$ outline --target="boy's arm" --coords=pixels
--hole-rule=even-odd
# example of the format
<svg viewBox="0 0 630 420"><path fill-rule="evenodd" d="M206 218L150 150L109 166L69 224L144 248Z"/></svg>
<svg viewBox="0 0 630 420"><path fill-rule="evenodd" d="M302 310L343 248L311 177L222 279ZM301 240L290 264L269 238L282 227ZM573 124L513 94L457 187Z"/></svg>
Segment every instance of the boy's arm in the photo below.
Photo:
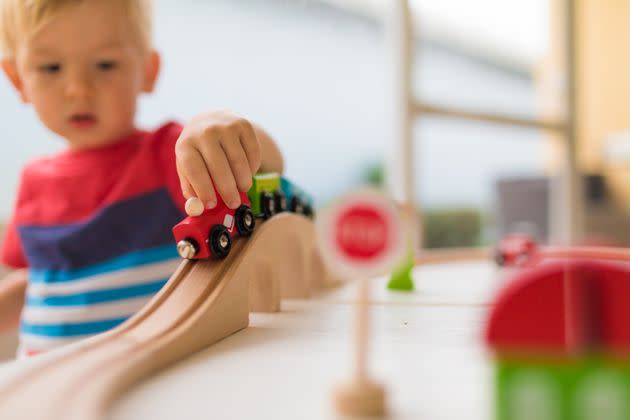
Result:
<svg viewBox="0 0 630 420"><path fill-rule="evenodd" d="M0 334L18 327L22 308L24 304L27 281L27 270L20 269L12 272L5 276L0 282Z"/></svg>
<svg viewBox="0 0 630 420"><path fill-rule="evenodd" d="M261 164L258 172L276 172L282 174L284 167L283 157L276 143L266 131L256 124L253 125L256 135L260 143L261 151Z"/></svg>

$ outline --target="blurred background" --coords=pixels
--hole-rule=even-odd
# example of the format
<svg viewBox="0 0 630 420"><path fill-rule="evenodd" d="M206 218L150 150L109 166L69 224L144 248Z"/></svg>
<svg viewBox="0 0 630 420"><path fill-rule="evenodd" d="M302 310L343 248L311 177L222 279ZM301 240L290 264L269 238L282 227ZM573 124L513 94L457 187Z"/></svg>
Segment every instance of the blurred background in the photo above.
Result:
<svg viewBox="0 0 630 420"><path fill-rule="evenodd" d="M313 193L320 205L358 184L382 182L384 161L395 144L387 118L391 101L389 61L392 57L384 23L386 0L156 0L155 44L163 57L163 69L156 93L141 100L138 125L152 128L170 118L183 121L208 108L229 108L261 124L276 138L285 156L287 175ZM553 138L539 130L426 115L414 123L415 200L424 221L424 245L428 247L475 246L489 244L516 226L525 226L543 240L549 229L549 178L559 166L554 160ZM562 116L545 98L563 92L566 81L554 64L554 8L551 0L510 1L500 0L420 0L410 2L415 23L413 88L415 97L436 105L533 119L545 109ZM0 80L0 118L3 129L3 152L0 156L0 220L6 220L12 208L20 167L30 159L60 150L65 144L41 126L32 109L21 104L4 76ZM605 202L606 182L597 163L584 170L586 199ZM615 126L611 133L623 150L623 130ZM611 205L603 218L609 224L612 214L626 214Z"/></svg>

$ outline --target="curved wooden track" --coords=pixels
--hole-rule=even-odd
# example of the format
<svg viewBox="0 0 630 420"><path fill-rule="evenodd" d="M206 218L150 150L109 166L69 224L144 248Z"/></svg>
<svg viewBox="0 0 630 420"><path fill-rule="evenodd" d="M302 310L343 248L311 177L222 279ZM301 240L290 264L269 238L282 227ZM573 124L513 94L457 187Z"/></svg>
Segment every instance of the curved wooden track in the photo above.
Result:
<svg viewBox="0 0 630 420"><path fill-rule="evenodd" d="M55 356L34 360L32 368L22 373L0 389L0 419L54 420L87 420L103 418L112 402L129 387L158 370L222 339L248 326L250 308L267 311L279 311L280 297L308 297L313 289L333 284L315 249L314 229L311 220L292 214L281 214L258 226L250 239L236 241L229 256L223 261L184 261L163 288L146 307L119 327L60 352Z"/></svg>
<svg viewBox="0 0 630 420"><path fill-rule="evenodd" d="M614 260L622 262L626 261L630 262L630 249L617 247L575 246L547 246L541 248L537 255L543 258L576 258L595 259ZM488 248L452 248L450 249L434 249L418 251L415 258L416 265L438 264L464 262L491 260L493 257L493 251Z"/></svg>
<svg viewBox="0 0 630 420"><path fill-rule="evenodd" d="M578 246L574 247L543 247L540 253L543 258L576 258L595 259L614 260L622 262L625 261L630 261L630 249L626 248L612 247L599 247Z"/></svg>
<svg viewBox="0 0 630 420"><path fill-rule="evenodd" d="M415 261L416 265L442 264L451 263L477 261L491 260L493 256L492 250L488 248L447 248L443 249L427 249L416 252Z"/></svg>

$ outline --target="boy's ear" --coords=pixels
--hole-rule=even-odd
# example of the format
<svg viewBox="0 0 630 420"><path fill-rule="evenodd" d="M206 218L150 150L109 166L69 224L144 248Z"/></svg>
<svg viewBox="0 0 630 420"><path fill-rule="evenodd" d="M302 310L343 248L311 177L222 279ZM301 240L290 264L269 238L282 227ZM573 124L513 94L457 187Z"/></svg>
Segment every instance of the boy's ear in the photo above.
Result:
<svg viewBox="0 0 630 420"><path fill-rule="evenodd" d="M157 51L153 50L149 54L146 60L145 67L144 81L143 92L148 93L153 92L159 74L161 63L160 55Z"/></svg>
<svg viewBox="0 0 630 420"><path fill-rule="evenodd" d="M11 83L18 92L22 101L22 102L26 103L30 102L24 88L23 82L17 69L17 65L14 59L8 58L3 58L0 63L4 72Z"/></svg>

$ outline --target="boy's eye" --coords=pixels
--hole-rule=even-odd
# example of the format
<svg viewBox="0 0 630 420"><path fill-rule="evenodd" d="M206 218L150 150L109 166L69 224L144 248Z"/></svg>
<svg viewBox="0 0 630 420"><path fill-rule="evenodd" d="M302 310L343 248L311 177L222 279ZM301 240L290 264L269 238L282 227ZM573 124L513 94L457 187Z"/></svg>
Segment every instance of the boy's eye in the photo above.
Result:
<svg viewBox="0 0 630 420"><path fill-rule="evenodd" d="M49 64L40 65L38 69L42 72L51 74L58 73L61 69L61 65L58 63L47 63Z"/></svg>
<svg viewBox="0 0 630 420"><path fill-rule="evenodd" d="M107 71L112 70L117 67L117 63L115 61L111 60L105 60L97 62L97 68L100 70Z"/></svg>

